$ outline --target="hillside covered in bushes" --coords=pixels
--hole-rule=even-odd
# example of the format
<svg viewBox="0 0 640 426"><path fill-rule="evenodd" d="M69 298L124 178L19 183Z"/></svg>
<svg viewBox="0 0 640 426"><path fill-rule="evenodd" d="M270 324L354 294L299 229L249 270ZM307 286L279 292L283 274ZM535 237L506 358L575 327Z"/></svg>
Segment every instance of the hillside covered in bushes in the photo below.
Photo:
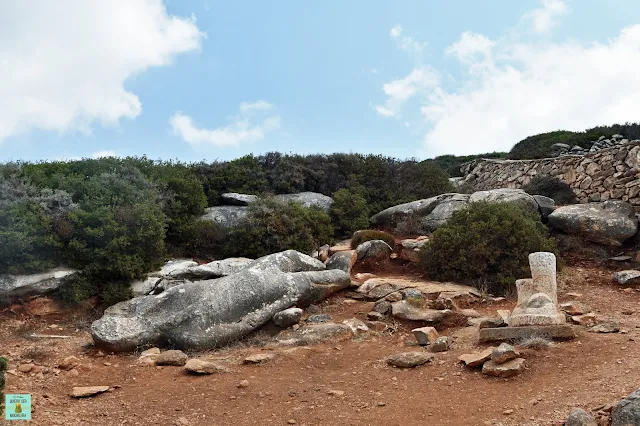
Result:
<svg viewBox="0 0 640 426"><path fill-rule="evenodd" d="M126 298L129 282L160 266L168 257L185 256L208 259L236 256L254 257L280 250L293 248L307 252L331 241L334 236L342 236L367 226L369 214L390 206L451 191L447 173L433 162L402 161L380 156L348 154L292 156L270 153L259 157L247 156L228 162L190 164L154 161L144 158L100 158L66 162L12 163L0 166L0 274L36 273L62 264L82 270L83 274L65 289L64 298L76 302L96 293L110 301ZM213 222L201 220L205 207L219 205L221 193L238 192L258 195L263 198L252 205L249 213L240 226L232 230L223 229ZM331 212L268 199L270 194L296 193L303 191L318 192L335 198Z"/></svg>

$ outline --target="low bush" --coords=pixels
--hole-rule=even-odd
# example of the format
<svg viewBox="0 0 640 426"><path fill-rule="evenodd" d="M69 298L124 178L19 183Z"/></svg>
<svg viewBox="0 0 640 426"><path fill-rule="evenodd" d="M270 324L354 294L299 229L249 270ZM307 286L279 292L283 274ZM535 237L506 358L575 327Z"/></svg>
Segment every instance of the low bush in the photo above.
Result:
<svg viewBox="0 0 640 426"><path fill-rule="evenodd" d="M492 294L507 294L515 288L515 279L530 277L528 255L533 252L542 251L557 252L554 240L549 238L547 229L540 221L538 215L526 211L516 205L508 203L473 203L468 208L454 212L448 223L440 227L433 235L429 243L419 253L419 268L431 278L442 281L456 281L476 285L481 281Z"/></svg>
<svg viewBox="0 0 640 426"><path fill-rule="evenodd" d="M359 193L346 188L342 188L333 194L333 203L331 207L330 214L332 220L335 227L335 234L339 236L351 235L356 230L367 228L369 224L369 209L365 198Z"/></svg>
<svg viewBox="0 0 640 426"><path fill-rule="evenodd" d="M525 185L522 189L530 195L542 195L553 199L559 204L575 204L577 201L576 196L569 184L566 183L555 177L547 175L538 175L531 180L529 184Z"/></svg>
<svg viewBox="0 0 640 426"><path fill-rule="evenodd" d="M7 370L8 366L8 359L4 357L0 356L0 414L4 413L3 412L5 397L3 392L5 385L5 374Z"/></svg>
<svg viewBox="0 0 640 426"><path fill-rule="evenodd" d="M195 258L203 260L213 260L225 256L227 250L226 245L229 233L226 229L217 223L209 220L198 219L183 227L176 245L168 245L168 251L172 257L180 257Z"/></svg>
<svg viewBox="0 0 640 426"><path fill-rule="evenodd" d="M292 201L284 203L273 198L263 198L250 204L247 214L238 226L231 230L226 251L228 255L252 257L256 258L269 254L289 249L297 250L303 253L310 253L322 245L332 242L333 229L329 215L318 208L306 208Z"/></svg>
<svg viewBox="0 0 640 426"><path fill-rule="evenodd" d="M351 248L355 249L361 244L367 241L376 240L381 240L386 242L391 248L395 248L395 237L387 232L375 230L363 230L355 233L351 241Z"/></svg>

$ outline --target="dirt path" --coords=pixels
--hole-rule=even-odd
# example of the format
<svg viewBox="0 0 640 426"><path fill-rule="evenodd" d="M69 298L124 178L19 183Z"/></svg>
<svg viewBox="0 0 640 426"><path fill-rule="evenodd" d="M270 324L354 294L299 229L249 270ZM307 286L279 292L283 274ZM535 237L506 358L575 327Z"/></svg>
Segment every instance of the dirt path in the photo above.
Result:
<svg viewBox="0 0 640 426"><path fill-rule="evenodd" d="M578 339L543 350L526 350L527 368L523 374L510 379L494 379L464 368L457 362L458 355L477 349L477 331L472 327L444 330L440 333L455 337L452 351L438 354L430 365L408 370L390 368L381 360L393 353L421 349L415 345L410 330L416 324L395 324L396 332L370 333L352 340L326 343L291 350L276 348L277 357L264 365L240 365L245 355L267 350L241 346L200 355L220 360L229 366L234 372L200 377L185 374L181 368L141 365L135 355L108 355L102 357L83 352L82 346L90 342L90 336L69 323L55 322L63 328L49 328L52 318L36 323L35 328L41 332L73 335L72 339L31 341L23 337L28 319L7 315L0 317L0 352L9 356L11 370L31 358L50 371L46 374L16 373L7 376L7 393L32 393L34 406L33 425L289 425L560 425L571 409L580 406L588 410L619 400L640 387L640 292L618 289L610 280L610 271L593 268L566 268L561 277L560 300L569 300L567 293L582 293L578 299L590 305L599 316L620 322L624 333L594 334L578 327ZM340 295L322 304L323 311L332 315L336 321L353 317L364 319L371 303L347 301ZM119 388L92 398L76 400L68 396L73 386L106 385ZM83 364L72 371L53 373L59 362L69 355L76 355ZM506 302L500 305L477 308L488 313L514 304ZM248 388L237 387L241 380L249 381Z"/></svg>

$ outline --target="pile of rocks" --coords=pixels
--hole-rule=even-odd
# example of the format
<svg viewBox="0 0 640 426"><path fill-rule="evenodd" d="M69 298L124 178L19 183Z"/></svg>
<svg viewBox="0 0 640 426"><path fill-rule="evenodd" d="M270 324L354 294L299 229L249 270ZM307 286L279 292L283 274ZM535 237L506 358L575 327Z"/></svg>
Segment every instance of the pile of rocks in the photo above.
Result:
<svg viewBox="0 0 640 426"><path fill-rule="evenodd" d="M640 140L630 140L625 138L619 134L615 134L609 139L602 135L597 141L591 141L592 146L588 149L582 147L578 145L571 146L567 144L559 143L553 144L551 147L552 151L551 155L554 157L570 155L584 155L588 153L593 153L602 150L615 147L622 144L640 142Z"/></svg>
<svg viewBox="0 0 640 426"><path fill-rule="evenodd" d="M524 370L525 366L525 359L520 357L519 351L511 345L503 342L499 347L490 347L480 352L461 355L458 360L463 363L469 368L482 368L482 373L489 376L504 378L515 376Z"/></svg>

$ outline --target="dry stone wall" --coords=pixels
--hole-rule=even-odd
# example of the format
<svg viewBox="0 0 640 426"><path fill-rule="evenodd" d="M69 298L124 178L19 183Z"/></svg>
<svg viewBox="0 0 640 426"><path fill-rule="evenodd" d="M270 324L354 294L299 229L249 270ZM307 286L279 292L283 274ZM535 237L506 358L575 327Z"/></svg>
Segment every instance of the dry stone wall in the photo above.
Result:
<svg viewBox="0 0 640 426"><path fill-rule="evenodd" d="M535 175L548 175L556 177L570 185L581 203L605 201L611 199L627 201L640 209L640 142L634 141L608 149L585 155L572 155L553 158L530 160L476 160L463 166L464 184L474 190L483 190L499 188L520 188L529 183Z"/></svg>

